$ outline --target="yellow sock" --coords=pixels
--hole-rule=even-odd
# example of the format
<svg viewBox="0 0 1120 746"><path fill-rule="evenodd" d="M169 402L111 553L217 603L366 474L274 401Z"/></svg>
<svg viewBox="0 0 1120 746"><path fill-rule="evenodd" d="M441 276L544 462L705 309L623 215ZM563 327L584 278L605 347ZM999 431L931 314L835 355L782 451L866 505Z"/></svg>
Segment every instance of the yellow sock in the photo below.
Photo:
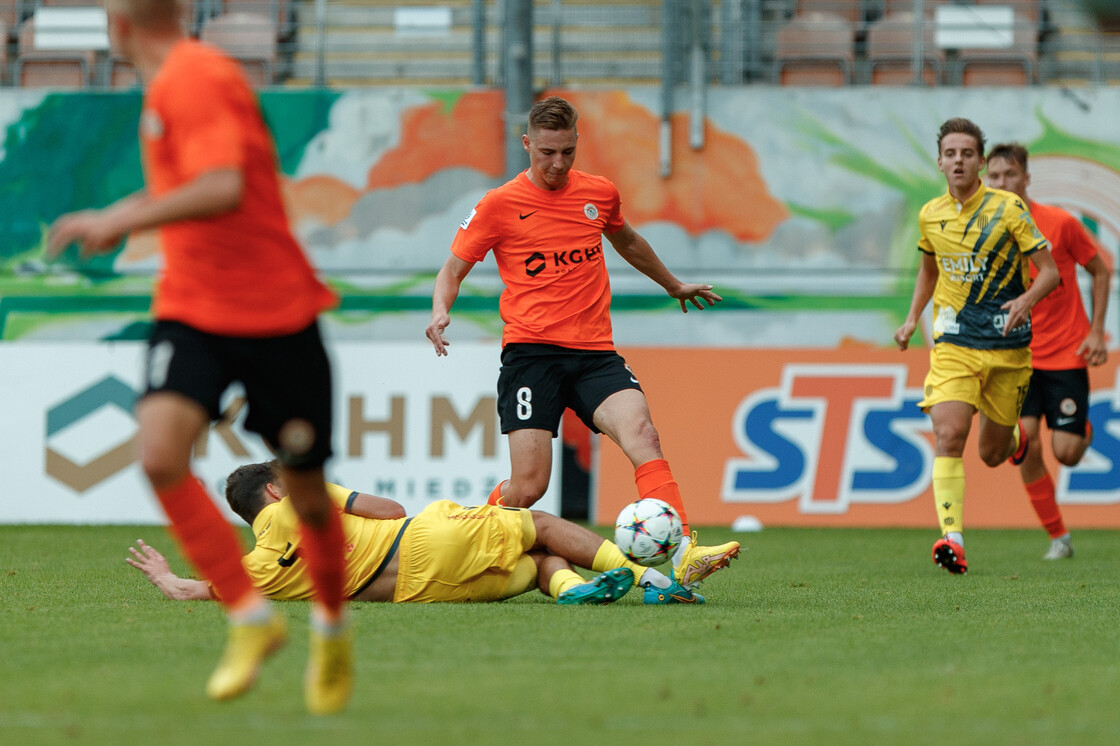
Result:
<svg viewBox="0 0 1120 746"><path fill-rule="evenodd" d="M633 571L635 582L639 581L647 568L629 560L613 542L604 541L594 557L591 569L598 573L621 567L627 567Z"/></svg>
<svg viewBox="0 0 1120 746"><path fill-rule="evenodd" d="M575 586L586 582L582 577L572 570L562 569L554 573L549 582L549 595L554 598L558 598L560 594Z"/></svg>
<svg viewBox="0 0 1120 746"><path fill-rule="evenodd" d="M936 508L942 535L951 532L961 532L963 528L963 499L965 491L965 476L962 458L935 457L932 474L932 485Z"/></svg>

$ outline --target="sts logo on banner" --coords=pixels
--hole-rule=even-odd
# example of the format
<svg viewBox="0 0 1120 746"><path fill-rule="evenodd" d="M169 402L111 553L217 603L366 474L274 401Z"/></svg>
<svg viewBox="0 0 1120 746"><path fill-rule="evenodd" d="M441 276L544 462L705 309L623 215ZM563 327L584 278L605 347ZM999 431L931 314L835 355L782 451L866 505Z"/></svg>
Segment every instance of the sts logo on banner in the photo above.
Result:
<svg viewBox="0 0 1120 746"><path fill-rule="evenodd" d="M903 365L793 364L784 367L780 387L757 390L741 402L732 419L733 438L744 458L728 459L723 468L722 499L730 503L778 503L796 499L801 514L844 514L852 504L895 504L909 501L929 489L934 455L931 421L918 407L922 390L906 387L907 366ZM1120 441L1107 429L1110 422L1120 418L1120 380L1112 390L1094 391L1089 411L1095 433L1092 447L1078 468L1063 468L1055 475L1063 504L1108 504L1120 501ZM975 432L968 447L975 449Z"/></svg>
<svg viewBox="0 0 1120 746"><path fill-rule="evenodd" d="M906 388L907 366L826 364L822 365L786 365L779 388L758 390L741 403L733 418L734 440L746 459L729 459L725 466L722 495L727 502L775 503L797 498L802 514L843 514L852 503L902 503L922 494L929 482L933 458L929 418L916 406L922 392Z"/></svg>

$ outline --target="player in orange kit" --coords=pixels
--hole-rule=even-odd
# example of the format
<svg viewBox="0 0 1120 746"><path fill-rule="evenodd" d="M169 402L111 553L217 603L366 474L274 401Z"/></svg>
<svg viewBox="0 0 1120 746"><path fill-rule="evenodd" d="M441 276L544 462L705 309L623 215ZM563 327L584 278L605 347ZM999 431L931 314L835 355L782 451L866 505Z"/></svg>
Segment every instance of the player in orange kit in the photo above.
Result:
<svg viewBox="0 0 1120 746"><path fill-rule="evenodd" d="M1104 325L1109 293L1109 269L1098 252L1097 245L1076 218L1060 208L1031 201L1026 193L1030 182L1027 148L1012 142L993 146L988 158L987 175L988 185L1015 193L1027 202L1038 229L1048 238L1061 278L1059 286L1032 309L1033 336L1031 346L1034 369L1020 418L1030 440L1020 473L1033 507L1052 541L1044 559L1061 559L1073 557L1072 541L1056 501L1054 482L1042 458L1039 421L1044 415L1052 434L1051 445L1055 458L1063 465L1076 466L1092 441L1092 429L1088 417L1089 392L1088 365L1101 365L1107 361ZM1092 318L1087 317L1079 289L1076 270L1079 264L1092 276L1091 294Z"/></svg>
<svg viewBox="0 0 1120 746"><path fill-rule="evenodd" d="M331 454L332 402L330 365L317 326L318 313L335 304L334 294L320 282L290 230L281 199L274 146L255 97L238 63L219 50L185 37L176 0L106 0L108 31L113 52L132 61L146 85L139 129L147 188L102 209L62 215L51 228L47 253L51 258L73 242L85 253L109 251L133 231L158 227L164 264L153 298L154 329L149 341L145 391L136 408L141 466L185 555L216 589L231 623L225 653L207 683L207 695L220 701L238 696L254 684L262 662L286 640L286 623L257 590L241 565L237 535L191 470L192 447L210 419L218 417L220 395L234 380L244 384L250 410L245 427L260 434L277 453L302 530L300 551L316 589L305 691L307 706L314 713L336 712L346 704L352 688L352 647L344 613L342 526L325 488L322 467Z"/></svg>
<svg viewBox="0 0 1120 746"><path fill-rule="evenodd" d="M489 191L461 224L448 259L436 278L431 322L425 333L439 355L448 354L444 333L462 282L476 263L493 251L505 287L499 306L504 325L497 403L503 432L509 436L511 476L496 487L489 502L514 507L530 507L545 493L551 473L551 445L565 407L572 409L593 432L605 433L620 446L634 466L638 495L662 499L676 509L685 525L686 536L673 558L673 587L658 589L653 578L639 578L649 603L691 602L698 583L730 562L740 552L737 541L710 548L697 545L695 532L690 535L683 500L660 446L645 396L635 375L614 348L610 312L610 284L603 251L603 234L626 261L666 290L685 310L691 302L698 310L722 300L709 285L684 283L674 276L623 216L618 190L608 179L572 169L577 149L577 112L565 99L550 96L532 106L522 143L530 158L529 168L501 187Z"/></svg>

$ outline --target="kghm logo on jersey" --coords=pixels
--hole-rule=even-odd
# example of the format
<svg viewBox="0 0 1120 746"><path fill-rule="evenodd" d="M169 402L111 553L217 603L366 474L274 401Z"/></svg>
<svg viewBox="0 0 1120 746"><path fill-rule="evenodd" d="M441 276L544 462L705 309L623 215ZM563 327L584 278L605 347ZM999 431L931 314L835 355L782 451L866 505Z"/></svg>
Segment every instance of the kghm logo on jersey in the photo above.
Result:
<svg viewBox="0 0 1120 746"><path fill-rule="evenodd" d="M527 276L534 277L539 274L550 264L553 268L553 274L562 274L583 263L602 259L602 244L589 248L550 252L546 254L539 252L532 253L524 262Z"/></svg>
<svg viewBox="0 0 1120 746"><path fill-rule="evenodd" d="M546 265L544 253L534 252L525 260L526 274L530 277L534 277L542 271L543 271Z"/></svg>
<svg viewBox="0 0 1120 746"><path fill-rule="evenodd" d="M584 213L586 217L590 220L594 220L598 218L599 214L597 207L593 203L589 203L584 206Z"/></svg>

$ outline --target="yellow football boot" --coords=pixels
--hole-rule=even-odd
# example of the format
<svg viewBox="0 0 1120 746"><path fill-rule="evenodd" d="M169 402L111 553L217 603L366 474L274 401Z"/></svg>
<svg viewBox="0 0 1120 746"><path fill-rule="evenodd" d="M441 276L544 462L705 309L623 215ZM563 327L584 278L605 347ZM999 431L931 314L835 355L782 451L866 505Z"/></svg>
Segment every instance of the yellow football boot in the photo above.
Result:
<svg viewBox="0 0 1120 746"><path fill-rule="evenodd" d="M740 543L733 541L713 547L701 546L697 544L698 534L694 530L691 535L691 539L679 563L674 565L672 579L688 590L695 590L702 581L718 570L727 566L740 553Z"/></svg>
<svg viewBox="0 0 1120 746"><path fill-rule="evenodd" d="M311 634L309 659L305 679L305 701L308 711L314 714L331 714L343 710L350 697L354 680L351 630L347 629L336 636L326 636L312 629Z"/></svg>
<svg viewBox="0 0 1120 746"><path fill-rule="evenodd" d="M206 687L207 696L216 700L227 700L239 696L251 688L258 676L261 666L266 659L282 647L287 638L287 624L284 617L274 613L266 624L231 624L226 646L218 665L211 675Z"/></svg>

